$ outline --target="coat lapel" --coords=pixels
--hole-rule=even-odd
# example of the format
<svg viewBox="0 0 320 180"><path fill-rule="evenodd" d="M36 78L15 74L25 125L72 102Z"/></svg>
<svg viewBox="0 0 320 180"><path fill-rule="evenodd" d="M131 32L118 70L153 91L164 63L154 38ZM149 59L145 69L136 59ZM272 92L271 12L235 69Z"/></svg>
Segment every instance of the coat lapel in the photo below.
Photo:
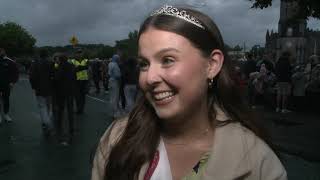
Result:
<svg viewBox="0 0 320 180"><path fill-rule="evenodd" d="M203 175L202 180L213 180L211 179L227 180L236 179L250 173L250 166L249 162L248 148L245 141L244 136L239 123L230 123L230 124L217 128L215 134L213 149L211 153L210 157L208 161L207 167Z"/></svg>
<svg viewBox="0 0 320 180"><path fill-rule="evenodd" d="M140 170L138 178L138 180L144 180L144 177L148 168L149 164L149 162L148 162L144 164L143 165Z"/></svg>

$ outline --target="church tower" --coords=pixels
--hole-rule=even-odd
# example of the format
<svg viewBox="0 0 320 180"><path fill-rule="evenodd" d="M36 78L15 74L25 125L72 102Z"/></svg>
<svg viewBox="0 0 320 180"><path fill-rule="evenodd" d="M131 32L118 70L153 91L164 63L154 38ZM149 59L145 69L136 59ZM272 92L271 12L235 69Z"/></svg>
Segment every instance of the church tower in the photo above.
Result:
<svg viewBox="0 0 320 180"><path fill-rule="evenodd" d="M297 63L303 62L305 58L306 38L306 31L307 23L306 19L300 18L298 14L299 7L297 1L287 0L281 0L280 11L280 17L278 25L278 33L279 37L277 40L277 57L280 57L282 52L287 51L291 52Z"/></svg>
<svg viewBox="0 0 320 180"><path fill-rule="evenodd" d="M301 37L305 36L306 29L307 25L307 21L304 19L299 17L297 13L299 8L298 3L295 1L281 0L280 13L280 17L278 25L278 32L281 38L282 37L286 37L290 36L295 37Z"/></svg>
<svg viewBox="0 0 320 180"><path fill-rule="evenodd" d="M265 38L266 40L265 47L266 53L271 54L274 58L275 61L278 60L282 53L286 51L291 53L292 57L294 58L293 63L306 63L311 55L317 54L318 55L320 51L320 31L314 31L307 28L307 20L298 16L299 7L297 0L281 0L279 21L278 24L278 29L277 33L267 30Z"/></svg>

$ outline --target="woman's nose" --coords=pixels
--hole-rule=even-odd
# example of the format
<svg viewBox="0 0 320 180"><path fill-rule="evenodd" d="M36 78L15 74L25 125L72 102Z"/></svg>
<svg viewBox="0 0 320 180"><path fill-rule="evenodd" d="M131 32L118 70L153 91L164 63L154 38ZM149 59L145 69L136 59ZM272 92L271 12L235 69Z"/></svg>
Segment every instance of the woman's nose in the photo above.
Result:
<svg viewBox="0 0 320 180"><path fill-rule="evenodd" d="M161 82L161 68L156 66L156 65L151 66L153 65L151 65L148 70L147 75L147 84L150 85L154 85L160 82Z"/></svg>

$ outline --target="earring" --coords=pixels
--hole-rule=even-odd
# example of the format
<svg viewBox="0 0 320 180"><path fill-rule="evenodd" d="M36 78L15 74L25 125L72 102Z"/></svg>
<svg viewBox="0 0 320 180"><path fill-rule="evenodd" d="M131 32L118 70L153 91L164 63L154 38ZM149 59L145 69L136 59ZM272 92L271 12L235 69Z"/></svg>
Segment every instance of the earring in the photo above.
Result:
<svg viewBox="0 0 320 180"><path fill-rule="evenodd" d="M210 89L211 88L212 88L214 84L214 80L213 79L209 79L208 85Z"/></svg>

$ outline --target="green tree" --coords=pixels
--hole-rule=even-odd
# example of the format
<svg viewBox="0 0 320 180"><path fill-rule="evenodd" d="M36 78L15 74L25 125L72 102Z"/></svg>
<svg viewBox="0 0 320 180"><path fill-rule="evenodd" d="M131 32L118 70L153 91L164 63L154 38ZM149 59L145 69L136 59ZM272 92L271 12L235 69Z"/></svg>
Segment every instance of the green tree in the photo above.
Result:
<svg viewBox="0 0 320 180"><path fill-rule="evenodd" d="M229 51L233 50L232 49L229 45L225 44L225 50Z"/></svg>
<svg viewBox="0 0 320 180"><path fill-rule="evenodd" d="M136 31L130 32L129 31L128 38L129 39L125 39L117 41L116 42L115 48L121 51L125 57L131 56L135 56L137 55L138 47L138 31L134 30Z"/></svg>
<svg viewBox="0 0 320 180"><path fill-rule="evenodd" d="M11 56L20 56L25 55L32 54L35 46L36 40L28 31L18 24L17 24L13 22L6 22L2 24L0 24L0 46L6 49L6 52Z"/></svg>
<svg viewBox="0 0 320 180"><path fill-rule="evenodd" d="M237 45L232 49L235 51L242 51L243 48L238 45Z"/></svg>
<svg viewBox="0 0 320 180"><path fill-rule="evenodd" d="M107 45L105 46L104 47L99 49L97 55L98 57L106 59L107 58L113 57L111 56L115 53L115 49L112 47Z"/></svg>
<svg viewBox="0 0 320 180"><path fill-rule="evenodd" d="M308 17L313 17L319 19L320 19L320 1L318 0L286 0L289 1L295 1L298 3L299 9L298 15L303 18L308 19ZM252 7L253 8L258 8L263 9L272 6L272 4L273 0L248 0L252 2L253 2Z"/></svg>

